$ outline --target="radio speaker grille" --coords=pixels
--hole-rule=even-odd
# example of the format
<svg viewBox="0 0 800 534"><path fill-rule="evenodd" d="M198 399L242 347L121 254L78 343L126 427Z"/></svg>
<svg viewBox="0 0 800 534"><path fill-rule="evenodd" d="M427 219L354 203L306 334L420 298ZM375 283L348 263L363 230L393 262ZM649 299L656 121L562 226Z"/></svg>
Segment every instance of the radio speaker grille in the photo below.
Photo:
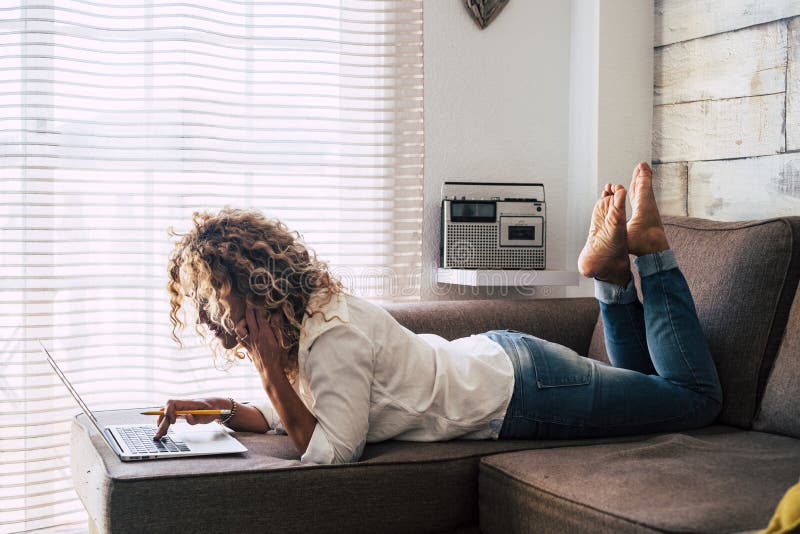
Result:
<svg viewBox="0 0 800 534"><path fill-rule="evenodd" d="M444 252L443 267L448 268L483 269L545 269L545 255L544 248L518 247L508 247L500 248L498 242L498 225L459 223L461 224L448 224L446 230L447 235Z"/></svg>

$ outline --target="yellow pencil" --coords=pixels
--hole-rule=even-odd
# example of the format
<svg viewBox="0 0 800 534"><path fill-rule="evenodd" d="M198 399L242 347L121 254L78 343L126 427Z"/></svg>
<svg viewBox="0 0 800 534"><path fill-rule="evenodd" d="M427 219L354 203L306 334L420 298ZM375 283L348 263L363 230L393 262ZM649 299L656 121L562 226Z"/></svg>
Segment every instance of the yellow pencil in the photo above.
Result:
<svg viewBox="0 0 800 534"><path fill-rule="evenodd" d="M177 415L229 415L231 411L230 409L199 409L197 410L178 410L174 413ZM155 410L151 411L139 412L143 415L155 415L159 416L164 415L164 410Z"/></svg>

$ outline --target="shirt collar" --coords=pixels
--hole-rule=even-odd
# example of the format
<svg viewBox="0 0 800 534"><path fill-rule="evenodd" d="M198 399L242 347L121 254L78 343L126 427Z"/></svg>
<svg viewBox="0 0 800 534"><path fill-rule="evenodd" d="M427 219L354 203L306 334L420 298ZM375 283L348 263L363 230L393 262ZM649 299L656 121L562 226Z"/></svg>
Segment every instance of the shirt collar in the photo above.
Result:
<svg viewBox="0 0 800 534"><path fill-rule="evenodd" d="M328 303L324 302L328 297L327 291L318 291L311 296L306 307L306 315L301 324L298 349L300 352L307 351L318 337L325 332L339 325L348 324L350 320L348 308L344 293L334 293Z"/></svg>

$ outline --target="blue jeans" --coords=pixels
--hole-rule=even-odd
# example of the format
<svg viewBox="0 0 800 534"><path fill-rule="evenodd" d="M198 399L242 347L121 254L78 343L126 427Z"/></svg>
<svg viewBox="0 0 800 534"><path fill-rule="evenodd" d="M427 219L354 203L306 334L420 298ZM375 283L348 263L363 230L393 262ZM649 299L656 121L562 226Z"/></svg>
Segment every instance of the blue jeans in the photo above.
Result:
<svg viewBox="0 0 800 534"><path fill-rule="evenodd" d="M722 393L716 370L701 328L687 282L679 270L672 250L637 257L636 264L640 274L644 305L639 302L633 280L625 288L596 280L595 292L600 304L607 350L611 365L580 356L569 348L512 330L494 330L484 334L501 345L509 355L515 370L514 391L500 431L499 439L569 439L684 430L708 425L718 416L722 401Z"/></svg>

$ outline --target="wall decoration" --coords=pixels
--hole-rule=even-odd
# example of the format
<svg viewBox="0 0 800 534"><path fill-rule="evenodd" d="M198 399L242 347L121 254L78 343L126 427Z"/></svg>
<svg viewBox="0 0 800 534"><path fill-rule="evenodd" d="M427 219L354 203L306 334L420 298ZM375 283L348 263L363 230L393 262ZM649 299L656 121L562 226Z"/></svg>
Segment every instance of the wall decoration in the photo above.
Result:
<svg viewBox="0 0 800 534"><path fill-rule="evenodd" d="M510 0L463 0L468 11L478 26L482 29L486 28L499 14Z"/></svg>

